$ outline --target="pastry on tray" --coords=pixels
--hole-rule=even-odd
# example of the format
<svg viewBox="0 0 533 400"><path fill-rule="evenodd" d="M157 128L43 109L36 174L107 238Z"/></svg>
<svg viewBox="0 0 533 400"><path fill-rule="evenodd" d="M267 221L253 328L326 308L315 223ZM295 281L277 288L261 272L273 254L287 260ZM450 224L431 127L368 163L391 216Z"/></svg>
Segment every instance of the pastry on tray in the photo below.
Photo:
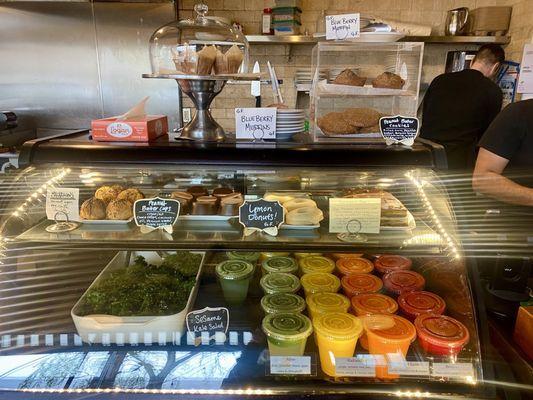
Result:
<svg viewBox="0 0 533 400"><path fill-rule="evenodd" d="M402 89L405 83L405 81L400 76L390 72L384 72L372 81L372 87L377 88Z"/></svg>
<svg viewBox="0 0 533 400"><path fill-rule="evenodd" d="M351 108L344 111L342 116L350 126L358 128L365 128L377 125L382 115L379 111L369 108Z"/></svg>
<svg viewBox="0 0 533 400"><path fill-rule="evenodd" d="M379 132L379 120L384 115L375 109L367 108L350 108L340 112L330 112L318 119L317 123L319 127L326 136L344 135L351 134Z"/></svg>
<svg viewBox="0 0 533 400"><path fill-rule="evenodd" d="M244 202L243 196L239 193L233 193L233 194L223 197L220 201L219 215L226 216L234 216L239 214L239 208Z"/></svg>
<svg viewBox="0 0 533 400"><path fill-rule="evenodd" d="M102 220L106 218L106 205L104 201L95 197L92 197L82 203L80 210L80 218L88 220Z"/></svg>
<svg viewBox="0 0 533 400"><path fill-rule="evenodd" d="M107 206L106 211L106 215L107 219L112 220L127 220L133 217L133 205L129 201L124 199L120 200L116 199L111 201Z"/></svg>
<svg viewBox="0 0 533 400"><path fill-rule="evenodd" d="M285 212L285 224L287 225L310 226L319 224L324 218L322 211L317 206L316 202L306 197L294 197L294 198L283 201L282 206Z"/></svg>
<svg viewBox="0 0 533 400"><path fill-rule="evenodd" d="M352 86L357 86L361 87L365 85L366 79L365 77L361 77L349 69L345 69L334 79L333 84L347 85Z"/></svg>
<svg viewBox="0 0 533 400"><path fill-rule="evenodd" d="M119 194L124 189L119 185L106 186L108 185L101 187L97 189L94 195L94 197L103 201L107 204L111 201L116 199Z"/></svg>
<svg viewBox="0 0 533 400"><path fill-rule="evenodd" d="M317 123L320 128L325 135L340 135L353 134L357 133L357 129L350 125L344 118L343 113L339 112L330 112L319 118L318 117Z"/></svg>
<svg viewBox="0 0 533 400"><path fill-rule="evenodd" d="M118 194L117 199L120 200L126 200L133 204L138 200L143 199L145 198L144 194L139 190L135 188L130 188L122 191Z"/></svg>

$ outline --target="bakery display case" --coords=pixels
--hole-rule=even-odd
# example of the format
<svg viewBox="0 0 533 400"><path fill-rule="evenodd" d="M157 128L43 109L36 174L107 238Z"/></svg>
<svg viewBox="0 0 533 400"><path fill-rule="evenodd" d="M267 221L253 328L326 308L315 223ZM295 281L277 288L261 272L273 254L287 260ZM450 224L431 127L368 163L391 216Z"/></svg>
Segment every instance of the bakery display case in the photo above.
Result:
<svg viewBox="0 0 533 400"><path fill-rule="evenodd" d="M413 149L397 149L400 154L361 166L363 160L343 158L343 150L330 146L280 145L275 150L285 155L307 153L307 164L294 155L292 165L275 159L249 163L254 144L246 152L232 153L228 144L173 144L173 156L162 147L158 159L142 145L105 143L81 144L74 138L28 142L22 154L30 165L2 181L2 236L0 298L0 393L15 398L82 398L94 395L134 398L152 395L197 398L212 396L231 398L244 396L297 398L317 394L338 398L427 397L500 398L488 348L484 313L469 261L465 259L447 189L434 163L437 149L418 141ZM348 229L337 233L332 227L332 199L377 199L380 218L377 234ZM287 214L276 237L260 231L246 236L235 211L242 202L260 198L278 201ZM134 199L156 198L177 200L183 208L172 230L143 231L131 218ZM76 229L52 233L47 228L57 222L47 218L47 192L56 188L79 189L79 220ZM62 150L53 162L47 160L58 145ZM231 159L223 161L220 149L225 148ZM121 157L104 159L120 149ZM311 166L314 156L325 161ZM90 164L83 154L94 154ZM329 164L327 155L338 154ZM209 151L215 146L219 158Z"/></svg>
<svg viewBox="0 0 533 400"><path fill-rule="evenodd" d="M353 140L379 138L379 119L384 116L396 116L417 117L418 99L424 44L407 42L397 43L359 43L334 41L332 42L320 42L314 47L312 57L312 69L313 79L310 106L310 131L315 141L329 142L349 139Z"/></svg>

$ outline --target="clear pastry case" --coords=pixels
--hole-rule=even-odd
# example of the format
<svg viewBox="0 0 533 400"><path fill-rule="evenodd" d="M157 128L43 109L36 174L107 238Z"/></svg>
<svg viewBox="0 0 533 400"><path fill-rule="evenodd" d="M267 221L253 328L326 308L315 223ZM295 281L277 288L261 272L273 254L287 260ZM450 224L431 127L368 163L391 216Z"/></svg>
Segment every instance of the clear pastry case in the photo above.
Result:
<svg viewBox="0 0 533 400"><path fill-rule="evenodd" d="M336 141L350 139L366 139L379 137L379 119L383 116L396 116L417 117L418 99L424 44L404 42L398 43L361 43L332 41L319 43L313 48L312 63L313 82L311 92L310 113L311 133L315 141Z"/></svg>

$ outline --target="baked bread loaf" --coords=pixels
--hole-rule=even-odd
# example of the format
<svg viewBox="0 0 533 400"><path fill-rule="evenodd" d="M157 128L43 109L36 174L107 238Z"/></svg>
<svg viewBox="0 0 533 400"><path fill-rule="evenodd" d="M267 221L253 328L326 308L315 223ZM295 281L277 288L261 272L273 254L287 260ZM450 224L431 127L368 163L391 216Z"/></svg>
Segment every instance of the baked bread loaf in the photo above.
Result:
<svg viewBox="0 0 533 400"><path fill-rule="evenodd" d="M130 188L125 190L121 191L117 197L118 200L126 200L133 204L138 200L146 198L142 192L135 188Z"/></svg>
<svg viewBox="0 0 533 400"><path fill-rule="evenodd" d="M94 197L92 197L82 203L80 210L80 218L88 220L104 220L106 217L106 205L104 201Z"/></svg>
<svg viewBox="0 0 533 400"><path fill-rule="evenodd" d="M122 199L123 200L112 200L107 206L106 213L107 219L112 220L126 220L130 219L133 215L133 208L132 203L126 200Z"/></svg>
<svg viewBox="0 0 533 400"><path fill-rule="evenodd" d="M399 89L403 88L405 82L400 76L390 72L384 72L372 81L372 86L375 88L382 88Z"/></svg>
<svg viewBox="0 0 533 400"><path fill-rule="evenodd" d="M366 77L361 77L349 69L345 69L334 79L333 83L336 84L346 85L353 86L364 86L366 81Z"/></svg>
<svg viewBox="0 0 533 400"><path fill-rule="evenodd" d="M103 186L97 189L94 196L95 197L103 201L107 204L111 201L116 199L118 195L124 189L119 185L115 185L111 186Z"/></svg>

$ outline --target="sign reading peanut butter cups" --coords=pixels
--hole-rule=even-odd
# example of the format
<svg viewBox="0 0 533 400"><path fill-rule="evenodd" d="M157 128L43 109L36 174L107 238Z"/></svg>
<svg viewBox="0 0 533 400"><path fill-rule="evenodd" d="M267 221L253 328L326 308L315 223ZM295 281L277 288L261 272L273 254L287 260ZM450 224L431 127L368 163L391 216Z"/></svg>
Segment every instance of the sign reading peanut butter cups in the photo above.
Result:
<svg viewBox="0 0 533 400"><path fill-rule="evenodd" d="M180 207L179 201L171 199L165 199L158 197L154 198L137 200L134 205L134 219L137 226L141 227L141 232L146 233L161 228L170 234L173 230L173 226L176 222L179 215Z"/></svg>
<svg viewBox="0 0 533 400"><path fill-rule="evenodd" d="M278 201L267 201L261 198L257 200L247 200L239 207L239 221L245 228L244 232L245 236L251 235L253 232L261 231L273 236L277 235L279 226L284 223L285 220L284 209Z"/></svg>
<svg viewBox="0 0 533 400"><path fill-rule="evenodd" d="M381 133L387 145L396 144L402 144L408 146L412 146L419 130L419 122L417 118L402 116L398 115L391 117L382 117L379 122Z"/></svg>

